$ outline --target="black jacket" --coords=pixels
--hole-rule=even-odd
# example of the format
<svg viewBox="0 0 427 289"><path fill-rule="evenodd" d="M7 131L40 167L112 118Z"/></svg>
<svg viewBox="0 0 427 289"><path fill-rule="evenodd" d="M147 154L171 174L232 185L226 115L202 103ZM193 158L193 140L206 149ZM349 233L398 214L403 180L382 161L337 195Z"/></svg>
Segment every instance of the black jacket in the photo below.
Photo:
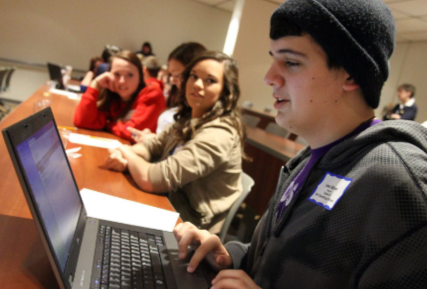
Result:
<svg viewBox="0 0 427 289"><path fill-rule="evenodd" d="M237 242L228 243L226 247L233 259L234 267L244 269L261 288L321 289L366 288L406 288L410 289L427 288L427 130L414 122L400 121L384 122L369 128L360 134L346 140L334 147L319 160L285 212L275 225L274 214L282 194L292 180L305 164L310 154L308 148L304 150L296 157L288 162L282 171L276 194L271 201L269 208L260 221L250 244L245 245ZM354 180L332 210L328 210L308 200L327 172Z"/></svg>
<svg viewBox="0 0 427 289"><path fill-rule="evenodd" d="M389 113L384 116L383 120L391 120L391 114L395 113L400 115L402 120L414 120L417 114L417 112L418 108L417 108L416 104L414 104L411 106L404 106L404 108L402 109L400 109L400 104L397 104Z"/></svg>

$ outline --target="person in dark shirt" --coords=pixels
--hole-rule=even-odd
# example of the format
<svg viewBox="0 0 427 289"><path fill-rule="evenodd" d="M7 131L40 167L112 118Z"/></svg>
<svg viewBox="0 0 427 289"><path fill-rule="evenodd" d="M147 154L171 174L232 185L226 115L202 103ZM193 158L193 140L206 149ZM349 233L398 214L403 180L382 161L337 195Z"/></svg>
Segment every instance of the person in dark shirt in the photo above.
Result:
<svg viewBox="0 0 427 289"><path fill-rule="evenodd" d="M415 103L415 97L414 99L415 91L415 87L411 84L403 84L398 87L397 94L399 99L401 103L397 105L384 116L384 120L393 120L397 119L410 120L414 120L416 116L418 108Z"/></svg>
<svg viewBox="0 0 427 289"><path fill-rule="evenodd" d="M275 195L270 200L268 209L260 220L249 244L234 241L223 245L218 237L187 222L176 226L174 232L178 242L180 258L185 258L190 244L198 245L186 270L192 273L204 257L209 264L220 273L211 281L214 289L277 288L308 289L340 289L397 288L402 289L427 288L427 134L425 129L416 122L402 121L384 122L375 118L374 109L378 107L382 88L389 75L389 61L395 45L395 22L391 12L382 0L287 0L273 12L270 22L270 52L272 63L263 81L272 87L272 101L277 112L276 123L303 138L310 144L282 167Z"/></svg>
<svg viewBox="0 0 427 289"><path fill-rule="evenodd" d="M99 76L100 75L105 72L109 71L110 67L109 61L111 57L121 51L121 48L120 48L116 46L107 44L104 49L101 56L103 63L99 64L96 71L95 77Z"/></svg>
<svg viewBox="0 0 427 289"><path fill-rule="evenodd" d="M140 54L144 57L150 56L154 56L156 54L153 54L152 49L150 42L144 42L141 47L141 50L134 53L139 54Z"/></svg>

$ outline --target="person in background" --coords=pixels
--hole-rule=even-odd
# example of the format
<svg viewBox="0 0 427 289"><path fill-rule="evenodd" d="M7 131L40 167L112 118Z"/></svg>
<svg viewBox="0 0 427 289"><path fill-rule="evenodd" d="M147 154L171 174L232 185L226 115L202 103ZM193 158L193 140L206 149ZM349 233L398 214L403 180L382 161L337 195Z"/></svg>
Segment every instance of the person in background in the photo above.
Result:
<svg viewBox="0 0 427 289"><path fill-rule="evenodd" d="M177 47L169 54L168 59L168 69L170 76L170 81L172 85L170 95L167 101L167 105L170 109L170 107L175 107L180 94L182 79L182 74L186 66L192 61L194 57L201 53L206 51L206 48L202 44L195 42L188 42L182 44Z"/></svg>
<svg viewBox="0 0 427 289"><path fill-rule="evenodd" d="M144 57L150 56L154 56L150 42L144 42L141 47L141 50L136 52L136 54L140 54Z"/></svg>
<svg viewBox="0 0 427 289"><path fill-rule="evenodd" d="M99 57L93 57L90 61L90 65L89 69L82 80L80 84L80 90L83 94L87 89L87 88L90 84L95 76L98 66L102 63L102 59Z"/></svg>
<svg viewBox="0 0 427 289"><path fill-rule="evenodd" d="M166 103L167 109L159 116L157 129L156 132L147 130L140 131L130 128L129 129L132 133L135 142L141 142L158 134L167 128L170 124L174 122L174 115L178 109L177 105L179 96L181 90L182 74L186 66L194 57L207 50L202 44L195 42L188 42L180 45L171 52L168 57L168 69L170 76L170 81L172 85Z"/></svg>
<svg viewBox="0 0 427 289"><path fill-rule="evenodd" d="M144 80L147 86L153 86L164 92L164 86L163 82L157 79L157 76L160 70L160 64L155 56L146 56L148 57L143 57L142 61L143 69ZM146 138L154 137L155 136L148 127L146 129L140 130L130 127L126 128L133 134L133 138L135 139L137 134L142 135ZM159 129L159 125L163 122L161 120L164 112L158 117L158 123L156 131Z"/></svg>
<svg viewBox="0 0 427 289"><path fill-rule="evenodd" d="M103 73L107 71L109 71L109 62L110 58L122 50L119 47L112 45L107 44L104 49L101 56L103 63L101 63L98 67L96 71L95 77L96 77Z"/></svg>
<svg viewBox="0 0 427 289"><path fill-rule="evenodd" d="M158 60L155 56L146 56L148 57L144 57L142 61L143 69L144 80L147 86L154 86L161 90L162 91L164 90L164 86L163 82L157 79L158 74L161 68L160 64Z"/></svg>
<svg viewBox="0 0 427 289"><path fill-rule="evenodd" d="M137 184L142 190L155 193L168 192L170 201L183 220L191 221L199 227L206 229L213 233L219 232L228 211L242 192L241 175L241 164L245 139L245 134L237 104L240 94L237 64L235 60L219 52L206 52L195 57L182 74L182 90L177 101L179 109L175 117L176 122L157 136L131 146L123 146L111 151L106 163L107 167L120 172L128 171Z"/></svg>
<svg viewBox="0 0 427 289"><path fill-rule="evenodd" d="M165 87L170 84L169 77L168 66L166 65L162 65L160 70L158 74L158 80L163 82L165 86L164 91L167 90L167 95L164 96L166 97L170 96L169 95L170 86L169 88Z"/></svg>
<svg viewBox="0 0 427 289"><path fill-rule="evenodd" d="M409 120L414 120L416 116L418 108L415 103L415 97L414 99L415 91L415 87L411 84L403 84L399 86L397 91L398 97L401 103L396 105L393 109L386 114L383 119L386 120L394 120L398 119Z"/></svg>
<svg viewBox="0 0 427 289"><path fill-rule="evenodd" d="M105 129L124 139L131 140L131 133L125 128L132 127L141 130L148 127L151 130L155 130L157 125L157 119L165 107L165 100L161 90L156 87L146 86L143 78L142 65L138 57L133 53L129 51L122 51L110 58L110 70L97 77L93 80L76 108L74 116L74 122L76 126L89 129Z"/></svg>
<svg viewBox="0 0 427 289"><path fill-rule="evenodd" d="M389 60L395 45L395 22L392 14L382 0L287 0L273 12L270 22L270 52L272 63L264 79L265 83L273 88L271 98L277 111L276 122L281 126L305 139L310 144L283 167L280 173L276 193L272 198L252 237L251 243L230 242L224 246L217 237L187 222L176 226L174 232L178 242L180 258L185 258L190 244L198 245L186 270L192 272L203 258L214 267L221 270L212 282L212 289L258 289L293 288L340 289L347 288L416 289L427 288L427 137L426 130L417 123L405 121L382 122L375 118L374 109L378 106L382 88L389 75Z"/></svg>

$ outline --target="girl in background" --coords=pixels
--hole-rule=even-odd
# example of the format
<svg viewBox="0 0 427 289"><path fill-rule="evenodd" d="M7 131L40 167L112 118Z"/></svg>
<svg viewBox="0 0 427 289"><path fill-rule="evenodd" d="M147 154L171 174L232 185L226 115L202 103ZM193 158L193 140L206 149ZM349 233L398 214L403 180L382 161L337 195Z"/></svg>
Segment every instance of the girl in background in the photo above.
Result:
<svg viewBox="0 0 427 289"><path fill-rule="evenodd" d="M122 51L110 58L110 70L100 75L93 80L76 108L74 118L74 122L77 127L92 129L105 129L120 137L132 141L131 134L126 128L131 127L141 130L147 128L151 130L155 130L157 126L157 120L160 114L165 109L165 100L161 90L153 87L146 87L143 78L141 62L135 54L129 51Z"/></svg>
<svg viewBox="0 0 427 289"><path fill-rule="evenodd" d="M89 86L93 79L96 73L98 66L102 63L102 59L99 57L93 57L90 61L90 65L89 69L86 73L80 84L80 90L82 93L86 92L88 86Z"/></svg>
<svg viewBox="0 0 427 289"><path fill-rule="evenodd" d="M186 66L194 57L207 50L205 47L199 43L195 42L188 42L180 45L171 52L168 58L168 70L170 77L170 82L172 86L167 98L166 105L168 109L163 112L158 119L157 130L150 130L146 129L141 131L130 128L129 129L133 135L134 142L141 142L148 138L153 137L166 129L167 126L174 122L173 115L178 111L177 102L181 88L182 74Z"/></svg>

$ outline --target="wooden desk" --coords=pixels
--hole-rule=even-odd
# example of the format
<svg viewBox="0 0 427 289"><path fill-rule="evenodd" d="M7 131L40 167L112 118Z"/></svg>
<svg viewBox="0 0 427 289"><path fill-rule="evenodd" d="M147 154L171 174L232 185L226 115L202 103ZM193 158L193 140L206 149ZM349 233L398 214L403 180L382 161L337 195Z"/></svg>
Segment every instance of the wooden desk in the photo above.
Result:
<svg viewBox="0 0 427 289"><path fill-rule="evenodd" d="M258 128L265 129L268 125L270 122L276 123L275 116L276 118L276 114L270 112L266 112L259 110L250 108L246 108L242 107L242 114L247 114L255 116L260 117L260 120L257 126ZM289 139L293 141L297 139L298 135L291 133L286 137Z"/></svg>
<svg viewBox="0 0 427 289"><path fill-rule="evenodd" d="M256 214L261 215L263 214L271 197L275 191L279 175L280 169L287 161L295 156L304 146L291 140L271 134L260 128L247 127L247 137L245 151L253 160L252 162L243 161L243 171L249 175L254 179L255 183L245 202Z"/></svg>
<svg viewBox="0 0 427 289"><path fill-rule="evenodd" d="M255 116L260 117L260 121L257 126L258 128L265 129L270 122L274 122L275 124L275 114L271 113L264 112L256 109L242 107L242 114L247 114Z"/></svg>
<svg viewBox="0 0 427 289"><path fill-rule="evenodd" d="M0 144L0 288L59 288L37 232L17 177L8 153L3 137L1 137ZM108 170L103 167L104 161L108 154L108 150L87 146L81 146L82 157L69 160L79 189L86 188L168 210L175 211L167 198L142 192L137 187L130 176ZM77 101L66 98L68 97L51 94L52 107L57 124L64 126L74 126L72 118ZM0 130L32 114L36 100L43 99L44 88L42 87L18 107L0 123ZM109 133L79 129L75 132L118 139L124 143L128 143ZM69 143L67 148L72 148L80 145Z"/></svg>

